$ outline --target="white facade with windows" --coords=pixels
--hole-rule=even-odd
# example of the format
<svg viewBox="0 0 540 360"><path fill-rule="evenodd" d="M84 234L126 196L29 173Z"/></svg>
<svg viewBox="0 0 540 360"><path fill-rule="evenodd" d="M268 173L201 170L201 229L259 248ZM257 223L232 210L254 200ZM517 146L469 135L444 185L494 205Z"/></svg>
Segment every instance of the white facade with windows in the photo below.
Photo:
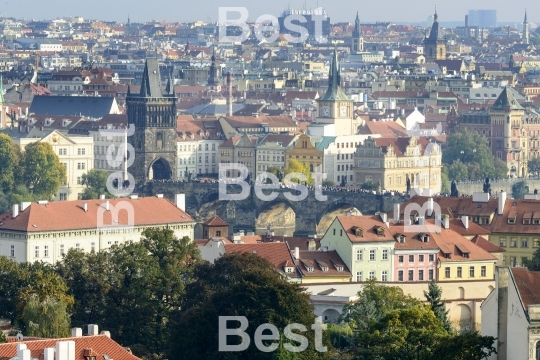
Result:
<svg viewBox="0 0 540 360"><path fill-rule="evenodd" d="M49 143L59 158L60 163L62 163L66 169L67 181L58 190L53 200L77 200L85 189L81 183L82 175L86 173L93 168L94 162L94 143L92 137L82 136L69 136L57 130L52 131L52 132L40 139L32 138L15 138L14 143L20 145L22 151L28 145L36 141Z"/></svg>

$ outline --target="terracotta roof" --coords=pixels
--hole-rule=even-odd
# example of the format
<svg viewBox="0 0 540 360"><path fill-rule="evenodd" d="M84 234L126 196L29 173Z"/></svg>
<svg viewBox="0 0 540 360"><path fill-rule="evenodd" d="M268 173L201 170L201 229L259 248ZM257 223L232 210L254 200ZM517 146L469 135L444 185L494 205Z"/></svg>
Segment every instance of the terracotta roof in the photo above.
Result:
<svg viewBox="0 0 540 360"><path fill-rule="evenodd" d="M472 261L477 260L481 261L483 260L487 261L490 260L495 261L498 259L482 248L471 242L453 230L441 228L440 233L431 233L429 234L434 240L441 250L438 257L441 262ZM450 253L450 258L445 257L445 253Z"/></svg>
<svg viewBox="0 0 540 360"><path fill-rule="evenodd" d="M230 225L219 217L218 216L214 216L209 220L203 223L202 225L213 226L228 226Z"/></svg>
<svg viewBox="0 0 540 360"><path fill-rule="evenodd" d="M477 235L470 241L475 244L479 247L490 253L501 253L506 251L505 249L498 246L490 242L486 239L483 237L479 235Z"/></svg>
<svg viewBox="0 0 540 360"><path fill-rule="evenodd" d="M530 305L536 305L540 304L540 272L534 271L530 271L526 268L511 268L512 273L520 295L526 309Z"/></svg>
<svg viewBox="0 0 540 360"><path fill-rule="evenodd" d="M251 116L236 116L228 117L228 116L223 118L233 127L236 128L250 128L261 127L263 123L267 123L269 127L276 127L297 128L296 124L293 119L289 116L261 116L257 117Z"/></svg>
<svg viewBox="0 0 540 360"><path fill-rule="evenodd" d="M286 243L282 242L273 242L269 243L243 244L225 244L224 248L226 253L253 253L267 260L279 270L279 271L284 272L283 265L287 261L293 262L292 256ZM300 277L296 272L286 274L290 277Z"/></svg>
<svg viewBox="0 0 540 360"><path fill-rule="evenodd" d="M134 220L134 226L167 224L174 223L191 223L195 221L188 214L178 208L165 198L149 197L142 197L133 200L126 198L98 200L56 201L41 205L34 201L13 220L11 211L0 215L1 230L7 230L27 232L59 231L63 230L96 229L98 225L98 209L104 209L106 202L109 202L111 210L122 202L126 202L133 206ZM118 222L112 223L112 211L104 211L103 224L107 225L111 224L119 226L128 226L128 212L123 210L118 212ZM82 208L85 203L87 204L87 212Z"/></svg>
<svg viewBox="0 0 540 360"><path fill-rule="evenodd" d="M132 354L120 345L106 335L97 335L95 336L87 336L71 338L57 339L30 340L19 342L13 342L0 344L0 358L5 358L9 359L17 356L17 344L26 344L27 348L31 351L31 358L36 359L43 359L43 353L45 348L54 348L59 341L75 341L75 360L85 360L85 354L92 353L97 354L96 359L104 359L106 354L108 358L116 360L141 360Z"/></svg>
<svg viewBox="0 0 540 360"><path fill-rule="evenodd" d="M351 242L362 242L385 241L395 241L389 228L381 219L379 215L374 215L370 216L339 216L335 218L339 221L345 232ZM362 230L362 235L357 237L356 233L357 228ZM378 227L382 229L382 236L379 236L377 231Z"/></svg>
<svg viewBox="0 0 540 360"><path fill-rule="evenodd" d="M450 219L449 223L452 230L462 235L487 235L491 233L490 231L474 223L469 219L468 228L465 228L462 219Z"/></svg>
<svg viewBox="0 0 540 360"><path fill-rule="evenodd" d="M364 126L360 126L358 129L360 134L367 135L375 134L379 134L383 137L388 138L405 137L409 137L409 136L405 128L398 124L392 121L383 122L381 121L366 121Z"/></svg>
<svg viewBox="0 0 540 360"><path fill-rule="evenodd" d="M523 200L507 199L503 210L503 214L495 216L492 222L490 231L493 233L511 233L532 234L536 234L540 233L540 224L534 224L534 220L539 220L540 212L540 200ZM508 218L515 217L515 224L508 224ZM523 221L527 214L529 217L529 224L524 224Z"/></svg>
<svg viewBox="0 0 540 360"><path fill-rule="evenodd" d="M490 198L487 203L473 202L472 197L455 197L433 196L434 202L440 206L442 214L448 215L452 218L458 218L463 215L489 216L497 210L498 204L498 200L495 198ZM415 203L421 206L425 204L428 198L429 197L416 195L411 198L401 205L400 211L402 216L408 204Z"/></svg>
<svg viewBox="0 0 540 360"><path fill-rule="evenodd" d="M351 274L349 270L335 250L325 252L321 251L300 251L300 258L295 261L304 277L309 277L313 276L317 277L322 276L350 276ZM342 267L342 271L338 271L338 267ZM309 266L313 270L311 271L307 270ZM323 269L326 268L326 271Z"/></svg>
<svg viewBox="0 0 540 360"><path fill-rule="evenodd" d="M414 249L433 250L439 249L438 245L434 240L432 234L428 233L418 232L406 232L405 225L394 225L390 226L390 230L395 238L395 249L398 250L405 249L410 250ZM405 237L404 242L399 242L398 237L404 235ZM424 242L422 238L424 235L428 235L428 242Z"/></svg>
<svg viewBox="0 0 540 360"><path fill-rule="evenodd" d="M376 145L382 148L386 152L388 147L392 146L397 157L404 156L406 149L410 144L411 137L401 137L397 138L378 138L374 139ZM422 136L416 139L417 143L421 150L421 155L423 155L425 150L426 150L427 146L430 142L427 138Z"/></svg>

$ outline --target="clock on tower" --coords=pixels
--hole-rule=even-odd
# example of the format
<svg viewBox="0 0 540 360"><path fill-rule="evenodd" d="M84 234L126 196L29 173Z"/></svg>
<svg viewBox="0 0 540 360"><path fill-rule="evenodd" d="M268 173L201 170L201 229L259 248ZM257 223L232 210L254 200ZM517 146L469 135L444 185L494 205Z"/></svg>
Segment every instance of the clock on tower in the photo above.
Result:
<svg viewBox="0 0 540 360"><path fill-rule="evenodd" d="M322 108L322 116L325 117L329 117L330 113L330 108L325 106L325 107Z"/></svg>
<svg viewBox="0 0 540 360"><path fill-rule="evenodd" d="M343 106L341 107L340 108L340 116L342 117L346 117L347 115L347 107Z"/></svg>

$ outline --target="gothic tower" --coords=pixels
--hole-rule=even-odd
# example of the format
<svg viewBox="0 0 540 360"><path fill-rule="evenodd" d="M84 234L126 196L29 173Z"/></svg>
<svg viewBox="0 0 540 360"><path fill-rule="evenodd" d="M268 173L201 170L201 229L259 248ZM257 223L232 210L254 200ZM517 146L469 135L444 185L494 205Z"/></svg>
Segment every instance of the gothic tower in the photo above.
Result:
<svg viewBox="0 0 540 360"><path fill-rule="evenodd" d="M215 46L214 44L213 54L211 60L211 65L209 71L209 76L207 86L207 90L210 92L219 92L221 91L220 80L218 70L218 68L216 64L215 51Z"/></svg>
<svg viewBox="0 0 540 360"><path fill-rule="evenodd" d="M327 91L323 96L316 100L318 104L318 111L317 122L324 124L334 124L334 132L331 136L352 135L356 134L353 128L353 102L343 91L341 87L341 80L339 64L336 49L334 49L333 58L329 72L329 82Z"/></svg>
<svg viewBox="0 0 540 360"><path fill-rule="evenodd" d="M357 11L355 22L355 27L352 34L351 45L351 54L359 53L364 51L364 41L363 34L361 28L358 11Z"/></svg>
<svg viewBox="0 0 540 360"><path fill-rule="evenodd" d="M527 12L525 9L525 13L523 25L522 42L524 44L529 44L530 42L530 28L527 17Z"/></svg>
<svg viewBox="0 0 540 360"><path fill-rule="evenodd" d="M429 36L424 39L424 55L426 59L426 62L432 62L436 60L446 60L446 40L439 37L439 28L438 17L436 9L435 9L433 25L432 25Z"/></svg>
<svg viewBox="0 0 540 360"><path fill-rule="evenodd" d="M126 100L128 123L135 126L135 134L128 137L130 144L135 148L135 160L133 164L128 170L135 178L137 187L152 179L161 180L174 180L177 176L177 141L176 118L176 99L173 81L170 77L164 92L162 88L159 66L157 58L147 58L139 94L131 94L128 87L128 94Z"/></svg>

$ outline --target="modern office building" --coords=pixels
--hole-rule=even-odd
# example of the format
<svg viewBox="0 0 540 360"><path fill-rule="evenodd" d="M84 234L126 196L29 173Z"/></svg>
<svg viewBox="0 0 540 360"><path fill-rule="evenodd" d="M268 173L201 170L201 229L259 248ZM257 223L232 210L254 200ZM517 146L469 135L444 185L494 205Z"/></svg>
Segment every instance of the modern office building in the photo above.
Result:
<svg viewBox="0 0 540 360"><path fill-rule="evenodd" d="M477 26L481 28L493 27L497 27L497 14L496 10L490 9L478 9L474 10L468 10L468 26Z"/></svg>

